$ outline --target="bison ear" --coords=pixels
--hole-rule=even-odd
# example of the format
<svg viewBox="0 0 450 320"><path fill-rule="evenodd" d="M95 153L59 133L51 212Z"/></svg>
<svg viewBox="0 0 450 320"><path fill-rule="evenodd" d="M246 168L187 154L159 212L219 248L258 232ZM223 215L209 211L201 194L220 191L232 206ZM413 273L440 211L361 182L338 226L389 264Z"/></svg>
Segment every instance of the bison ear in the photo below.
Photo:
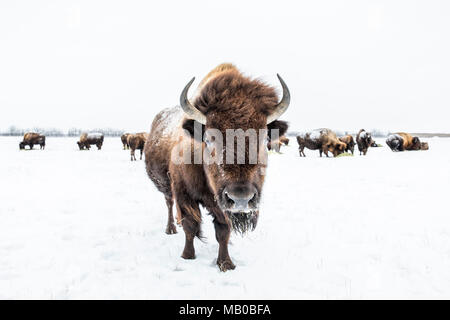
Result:
<svg viewBox="0 0 450 320"><path fill-rule="evenodd" d="M280 130L278 132L279 137L284 136L287 131L289 126L288 122L279 120L276 120L267 125L268 133L269 138L271 139L271 130L276 130L276 129Z"/></svg>
<svg viewBox="0 0 450 320"><path fill-rule="evenodd" d="M199 138L201 142L203 138L203 134L205 130L205 126L198 122L192 119L185 119L182 125L182 128L187 131L192 138ZM198 131L200 128L201 130L199 133L195 134L196 127Z"/></svg>

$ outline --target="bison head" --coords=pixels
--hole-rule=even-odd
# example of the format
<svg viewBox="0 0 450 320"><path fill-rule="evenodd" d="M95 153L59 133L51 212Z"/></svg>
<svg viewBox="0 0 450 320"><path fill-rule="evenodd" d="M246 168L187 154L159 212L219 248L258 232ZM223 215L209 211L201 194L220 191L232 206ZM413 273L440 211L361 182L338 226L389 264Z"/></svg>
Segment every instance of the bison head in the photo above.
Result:
<svg viewBox="0 0 450 320"><path fill-rule="evenodd" d="M19 145L20 150L23 150L25 147L25 143L24 142L20 142Z"/></svg>
<svg viewBox="0 0 450 320"><path fill-rule="evenodd" d="M412 141L411 150L421 150L421 143L419 138L417 137L413 137Z"/></svg>
<svg viewBox="0 0 450 320"><path fill-rule="evenodd" d="M78 145L80 150L83 150L83 144L79 141L78 140L77 145Z"/></svg>
<svg viewBox="0 0 450 320"><path fill-rule="evenodd" d="M429 146L427 142L421 142L421 150L429 150Z"/></svg>
<svg viewBox="0 0 450 320"><path fill-rule="evenodd" d="M243 233L255 227L257 221L267 158L267 152L265 145L268 139L272 140L272 130L277 130L279 138L288 130L287 122L277 120L288 108L290 101L290 94L287 86L282 78L277 75L283 89L283 97L279 103L275 89L257 80L252 80L234 72L229 72L218 76L204 85L196 99L191 103L186 96L194 78L189 82L181 93L180 100L181 106L190 119L184 120L183 127L194 137L194 127L201 127L204 133L202 143L203 148L213 156L220 155L222 160L209 163L203 162L204 172L210 189L213 194L216 203L229 219L234 230ZM239 149L239 141L244 142Z"/></svg>

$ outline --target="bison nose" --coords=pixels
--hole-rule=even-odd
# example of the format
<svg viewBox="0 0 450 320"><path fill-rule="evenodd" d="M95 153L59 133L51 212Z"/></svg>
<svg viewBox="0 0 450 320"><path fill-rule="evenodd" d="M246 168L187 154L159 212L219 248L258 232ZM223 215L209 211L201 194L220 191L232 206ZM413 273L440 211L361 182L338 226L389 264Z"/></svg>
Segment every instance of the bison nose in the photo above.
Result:
<svg viewBox="0 0 450 320"><path fill-rule="evenodd" d="M225 188L223 192L223 196L225 204L225 208L233 212L238 212L249 211L256 208L257 202L257 189L253 185L249 184L231 184Z"/></svg>

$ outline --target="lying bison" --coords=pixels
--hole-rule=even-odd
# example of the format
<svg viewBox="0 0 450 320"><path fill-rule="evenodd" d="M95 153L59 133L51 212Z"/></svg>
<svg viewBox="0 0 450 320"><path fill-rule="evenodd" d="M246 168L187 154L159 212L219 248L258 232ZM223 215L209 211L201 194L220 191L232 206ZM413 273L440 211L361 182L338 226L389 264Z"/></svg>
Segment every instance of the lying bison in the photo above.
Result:
<svg viewBox="0 0 450 320"><path fill-rule="evenodd" d="M232 64L223 64L212 70L200 84L194 99L190 102L186 96L194 78L184 88L180 97L181 108L177 107L163 110L153 120L150 134L144 148L146 168L148 175L158 189L164 194L168 208L168 220L166 234L176 233L172 212L173 200L176 204L178 217L185 232L185 246L181 257L187 259L195 259L194 238L201 237L201 205L212 215L219 247L217 264L222 272L235 268L228 251L228 243L232 229L243 234L256 227L267 158L267 151L265 147L266 130L283 128L287 127L286 123L277 120L289 107L290 97L288 88L282 79L278 76L283 89L283 97L279 103L275 88L260 81L246 77ZM259 133L256 147L259 161L255 163L249 160L250 152L249 144L244 143L245 158L242 164L234 160L237 152L234 147L235 138L221 141L218 136L224 136L230 132L249 132L254 130ZM206 153L224 161L198 161L195 150ZM175 161L180 155L180 149L189 151L183 152L184 161ZM279 130L279 137L284 134L284 130ZM231 164L228 157L232 159Z"/></svg>
<svg viewBox="0 0 450 320"><path fill-rule="evenodd" d="M128 133L126 133L121 136L121 140L123 145L123 150L129 149L130 147L127 141L129 135L131 134Z"/></svg>
<svg viewBox="0 0 450 320"><path fill-rule="evenodd" d="M350 151L352 154L352 155L354 154L354 150L355 142L352 135L348 134L344 136L339 138L340 141L346 144L346 146L345 151L348 152Z"/></svg>
<svg viewBox="0 0 450 320"><path fill-rule="evenodd" d="M299 152L300 156L306 156L304 152L305 147L311 150L319 150L320 158L324 152L327 158L328 156L328 150L332 153L334 157L344 152L346 148L346 144L338 139L335 133L331 130L326 128L318 129L306 133L302 135L297 136L297 141L299 145Z"/></svg>
<svg viewBox="0 0 450 320"><path fill-rule="evenodd" d="M279 139L273 140L268 139L267 145L268 151L273 150L277 152L279 152L281 147L281 145L283 145L287 146L289 143L289 138L282 136L283 137L279 137Z"/></svg>
<svg viewBox="0 0 450 320"><path fill-rule="evenodd" d="M99 151L101 149L104 139L104 135L101 133L82 133L80 137L80 139L77 143L79 147L80 150L86 149L89 150L91 145L96 145Z"/></svg>
<svg viewBox="0 0 450 320"><path fill-rule="evenodd" d="M24 149L27 144L30 148L30 150L33 149L34 144L35 145L40 145L40 149L45 149L45 140L46 140L45 136L37 133L31 132L24 134L23 141L19 143L19 147L21 150Z"/></svg>
<svg viewBox="0 0 450 320"><path fill-rule="evenodd" d="M367 152L369 147L372 145L372 138L371 133L367 132L363 129L362 129L358 132L356 140L358 147L359 152L360 150L360 154L366 155Z"/></svg>
<svg viewBox="0 0 450 320"><path fill-rule="evenodd" d="M131 150L131 161L136 161L135 152L135 150L140 150L140 160L142 160L142 156L147 134L142 132L143 133L129 134L128 133L127 142L128 145Z"/></svg>
<svg viewBox="0 0 450 320"><path fill-rule="evenodd" d="M400 132L389 135L385 143L390 147L392 151L397 152L395 151L416 150L428 150L429 148L428 143L419 141L421 140L417 137L414 137L407 133Z"/></svg>

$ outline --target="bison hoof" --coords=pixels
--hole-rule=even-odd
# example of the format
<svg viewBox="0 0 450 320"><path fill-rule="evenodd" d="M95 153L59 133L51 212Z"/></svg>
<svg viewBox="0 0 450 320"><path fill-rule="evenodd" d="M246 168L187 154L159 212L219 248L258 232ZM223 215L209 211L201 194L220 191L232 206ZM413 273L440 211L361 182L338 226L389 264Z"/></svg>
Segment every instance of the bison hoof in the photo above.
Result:
<svg viewBox="0 0 450 320"><path fill-rule="evenodd" d="M235 265L233 264L231 260L226 260L222 262L217 261L217 265L219 266L220 271L225 272L229 270L233 270L235 269Z"/></svg>
<svg viewBox="0 0 450 320"><path fill-rule="evenodd" d="M195 253L193 252L188 252L184 251L181 257L184 259L189 259L187 260L195 259Z"/></svg>
<svg viewBox="0 0 450 320"><path fill-rule="evenodd" d="M171 234L176 234L177 232L176 228L174 224L170 224L169 226L168 224L165 232L170 235Z"/></svg>

